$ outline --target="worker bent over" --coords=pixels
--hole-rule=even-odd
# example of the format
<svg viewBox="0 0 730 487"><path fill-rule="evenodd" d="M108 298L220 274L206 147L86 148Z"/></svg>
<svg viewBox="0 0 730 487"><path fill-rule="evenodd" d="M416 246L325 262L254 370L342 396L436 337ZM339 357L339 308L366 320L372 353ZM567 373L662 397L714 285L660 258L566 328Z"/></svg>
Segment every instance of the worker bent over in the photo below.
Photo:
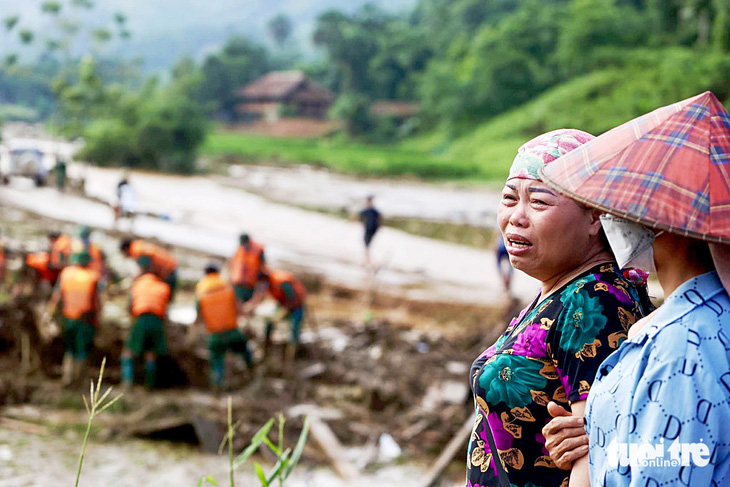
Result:
<svg viewBox="0 0 730 487"><path fill-rule="evenodd" d="M257 281L257 277L265 262L264 250L262 245L250 239L249 235L245 234L241 234L239 238L239 247L230 262L229 267L230 279L234 287L236 296L240 303L244 303L251 299L254 293L254 289Z"/></svg>
<svg viewBox="0 0 730 487"><path fill-rule="evenodd" d="M171 293L169 285L153 272L153 264L149 256L141 255L137 261L142 273L134 282L131 289L130 311L134 319L134 323L126 345L122 353L121 365L122 369L122 381L125 388L130 388L134 381L134 360L144 354L144 377L145 385L149 388L153 388L156 381L157 357L167 353L167 348L163 326Z"/></svg>
<svg viewBox="0 0 730 487"><path fill-rule="evenodd" d="M147 256L151 259L153 272L169 285L171 293L170 300L174 298L177 282L177 273L178 261L172 253L160 246L142 240L124 239L120 245L120 249L125 256L138 260L142 255Z"/></svg>
<svg viewBox="0 0 730 487"><path fill-rule="evenodd" d="M249 302L244 305L244 313L251 314L264 299L268 293L274 298L285 312L285 316L290 324L292 346L289 351L292 358L296 355L299 344L300 331L305 312L305 306L306 290L302 283L290 272L282 270L264 269L259 274L256 292ZM269 345L273 324L268 322L266 332L266 345Z"/></svg>
<svg viewBox="0 0 730 487"><path fill-rule="evenodd" d="M192 333L196 325L202 321L209 334L210 372L210 383L212 388L219 389L223 386L225 374L225 355L228 350L241 354L244 361L249 368L253 365L252 357L247 345L247 339L237 327L238 307L233 287L220 276L218 266L210 263L205 269L205 275L197 284L195 290L197 314L197 319L191 330Z"/></svg>
<svg viewBox="0 0 730 487"><path fill-rule="evenodd" d="M94 270L89 268L90 258L89 254L85 252L72 254L70 264L61 271L56 289L53 294L49 306L51 314L62 301L63 329L65 351L62 369L62 384L67 385L82 378L85 374L84 369L91 350L98 325L98 317L102 309L99 291L100 274Z"/></svg>

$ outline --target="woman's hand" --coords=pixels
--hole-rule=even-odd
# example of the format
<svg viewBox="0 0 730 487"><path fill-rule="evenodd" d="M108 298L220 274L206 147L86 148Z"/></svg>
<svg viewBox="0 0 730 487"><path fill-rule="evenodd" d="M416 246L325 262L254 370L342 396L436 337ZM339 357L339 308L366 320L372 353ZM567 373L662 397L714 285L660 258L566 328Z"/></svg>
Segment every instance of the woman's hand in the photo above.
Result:
<svg viewBox="0 0 730 487"><path fill-rule="evenodd" d="M548 405L548 411L553 418L542 430L546 440L545 446L557 467L563 470L571 470L575 461L588 454L588 437L584 428L584 419L582 414L574 416L556 403L551 401Z"/></svg>

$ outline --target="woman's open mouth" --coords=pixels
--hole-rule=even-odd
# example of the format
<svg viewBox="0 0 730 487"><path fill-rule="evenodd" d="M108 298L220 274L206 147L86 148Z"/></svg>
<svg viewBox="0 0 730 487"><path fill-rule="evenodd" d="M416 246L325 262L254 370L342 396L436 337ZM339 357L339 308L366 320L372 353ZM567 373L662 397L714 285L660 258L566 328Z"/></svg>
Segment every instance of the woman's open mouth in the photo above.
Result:
<svg viewBox="0 0 730 487"><path fill-rule="evenodd" d="M507 241L507 252L513 255L518 255L530 249L533 245L529 240L519 235L513 234L506 234L505 238Z"/></svg>

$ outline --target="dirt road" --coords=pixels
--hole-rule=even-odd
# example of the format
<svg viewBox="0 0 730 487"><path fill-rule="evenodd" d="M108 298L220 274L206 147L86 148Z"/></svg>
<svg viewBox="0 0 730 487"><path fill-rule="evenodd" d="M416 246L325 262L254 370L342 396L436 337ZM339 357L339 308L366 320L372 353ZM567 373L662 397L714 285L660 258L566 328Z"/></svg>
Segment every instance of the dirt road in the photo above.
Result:
<svg viewBox="0 0 730 487"><path fill-rule="evenodd" d="M245 231L266 244L270 263L323 275L335 283L362 289L366 277L362 267L362 229L360 224L270 201L244 190L228 187L205 177L186 177L141 173L134 173L131 178L140 208L168 215L170 220L141 216L134 223L134 233L144 237L155 237L168 243L229 257L234 251L239 233ZM373 260L378 269L377 278L378 290L411 298L433 301L460 301L474 303L489 303L500 299L502 293L493 253L411 235L384 227L375 238L372 249ZM111 207L82 197L59 193L50 188L35 188L26 181L18 180L0 190L0 204L19 207L51 218L81 223L105 229L111 228L113 219ZM86 191L89 196L103 200L113 201L121 174L120 170L85 167ZM527 301L534 295L536 284L531 278L519 273L514 280L514 293Z"/></svg>

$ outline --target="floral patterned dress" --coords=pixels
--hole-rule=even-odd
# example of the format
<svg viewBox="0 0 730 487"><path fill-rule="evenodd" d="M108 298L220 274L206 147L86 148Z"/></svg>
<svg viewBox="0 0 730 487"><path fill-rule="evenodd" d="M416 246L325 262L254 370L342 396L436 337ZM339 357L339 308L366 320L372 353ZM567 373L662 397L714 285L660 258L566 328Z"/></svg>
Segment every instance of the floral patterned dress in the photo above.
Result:
<svg viewBox="0 0 730 487"><path fill-rule="evenodd" d="M637 290L618 270L614 264L600 264L580 275L541 302L537 298L512 321L502 336L473 363L470 376L476 411L475 424L469 444L467 460L467 487L499 486L498 475L485 428L490 428L503 465L512 487L555 487L568 485L569 471L559 470L547 453L541 429L551 418L547 411L547 403L552 400L567 408L570 403L585 400L601 362L617 348L627 335L628 328L644 315Z"/></svg>

